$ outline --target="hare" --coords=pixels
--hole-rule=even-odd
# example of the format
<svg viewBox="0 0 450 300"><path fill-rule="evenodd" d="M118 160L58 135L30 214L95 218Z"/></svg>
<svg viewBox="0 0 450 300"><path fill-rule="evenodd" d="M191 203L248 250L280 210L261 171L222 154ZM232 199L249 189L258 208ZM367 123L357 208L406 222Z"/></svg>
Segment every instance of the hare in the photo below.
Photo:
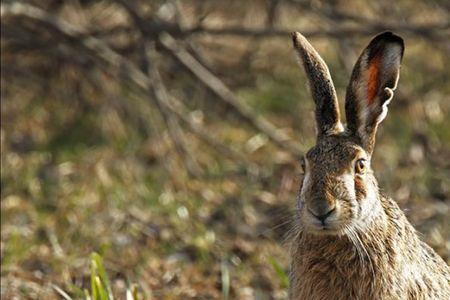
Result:
<svg viewBox="0 0 450 300"><path fill-rule="evenodd" d="M316 107L315 114L317 129L317 144L307 152L302 162L303 171L296 208L296 229L290 240L291 267L290 274L290 299L415 299L450 299L450 268L430 247L420 240L415 231L395 201L380 192L370 164L375 142L377 128L387 114L387 106L392 99L397 85L404 46L403 39L391 32L381 33L372 40L356 62L346 93L345 109L347 125L341 124L337 96L327 66L309 42L299 32L292 34L295 49L306 72Z"/></svg>

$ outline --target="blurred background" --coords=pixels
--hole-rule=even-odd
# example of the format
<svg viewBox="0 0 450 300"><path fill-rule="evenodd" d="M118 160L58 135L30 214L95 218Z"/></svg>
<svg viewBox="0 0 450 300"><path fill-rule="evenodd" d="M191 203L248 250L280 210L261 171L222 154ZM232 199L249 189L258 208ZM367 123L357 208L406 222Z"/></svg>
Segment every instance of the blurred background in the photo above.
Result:
<svg viewBox="0 0 450 300"><path fill-rule="evenodd" d="M450 135L449 2L444 0L389 1L339 0L328 1L276 0L233 1L199 0L171 1L38 0L32 1L1 1L1 299L60 299L63 293L75 299L83 297L83 289L90 289L90 253L96 250L102 257L115 295L121 300L129 283L135 284L140 295L152 299L286 299L288 257L284 239L290 228L298 185L299 158L315 142L313 106L303 70L298 67L291 44L289 31L301 31L318 50L328 64L343 108L345 91L354 62L374 34L387 29L393 30L405 39L406 46L399 86L386 119L379 130L373 165L383 191L395 198L424 239L449 263L450 257Z"/></svg>

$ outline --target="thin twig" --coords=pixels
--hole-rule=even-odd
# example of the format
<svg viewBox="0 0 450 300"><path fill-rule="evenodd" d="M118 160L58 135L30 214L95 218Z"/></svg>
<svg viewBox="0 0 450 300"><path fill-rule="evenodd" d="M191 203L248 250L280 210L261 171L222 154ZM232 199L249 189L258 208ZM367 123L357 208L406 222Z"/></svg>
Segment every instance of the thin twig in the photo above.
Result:
<svg viewBox="0 0 450 300"><path fill-rule="evenodd" d="M389 30L408 34L412 37L418 37L430 40L436 40L440 39L440 35L446 35L446 30L450 29L450 23L446 22L432 23L423 25L419 24L401 23L380 23L367 21L366 23L359 22L358 27L345 25L341 25L327 29L302 30L298 28L256 27L233 26L219 27L206 26L202 24L191 28L181 29L176 25L169 23L160 24L154 27L154 22L149 22L144 19L144 25L148 34L147 37L154 37L163 32L167 32L175 38L184 38L193 35L200 34L226 36L237 36L261 38L269 38L286 37L293 31L300 31L306 38L324 38L363 37L369 35L373 35L382 31ZM120 33L130 33L135 29L127 25L119 25L103 30L96 30L80 33L80 37L86 37L91 36L102 37L114 35Z"/></svg>
<svg viewBox="0 0 450 300"><path fill-rule="evenodd" d="M151 85L147 88L153 93L151 99L154 99L154 103L160 113L169 133L169 135L178 153L186 158L186 166L189 173L194 176L198 177L202 172L202 171L190 148L185 141L185 138L183 132L178 123L177 119L164 103L168 103L169 99L168 92L163 83L157 67L151 58L156 57L156 52L154 49L153 42L147 40L145 28L143 28L143 21L133 4L122 0L116 0L116 2L124 8L132 19L141 34L140 45L141 52L140 54L143 65L142 69L151 80Z"/></svg>
<svg viewBox="0 0 450 300"><path fill-rule="evenodd" d="M258 130L265 134L273 141L281 147L296 155L300 154L300 147L289 138L286 134L263 117L257 114L247 105L241 101L239 101L232 91L216 76L213 74L197 61L193 56L180 46L177 43L169 34L165 33L160 36L160 41L164 48L176 58L178 62L191 72L209 89L223 101L230 105L241 116Z"/></svg>
<svg viewBox="0 0 450 300"><path fill-rule="evenodd" d="M152 89L157 102L157 106L162 115L167 127L172 140L178 152L186 157L186 165L189 173L197 177L201 175L202 171L189 146L186 144L184 135L179 125L177 116L174 116L173 112L169 109L167 104L170 97L160 75L158 70L154 64L150 62L148 69L148 75L152 82L152 87L148 87ZM154 57L155 53L154 48L152 53L147 53L147 56L153 55Z"/></svg>

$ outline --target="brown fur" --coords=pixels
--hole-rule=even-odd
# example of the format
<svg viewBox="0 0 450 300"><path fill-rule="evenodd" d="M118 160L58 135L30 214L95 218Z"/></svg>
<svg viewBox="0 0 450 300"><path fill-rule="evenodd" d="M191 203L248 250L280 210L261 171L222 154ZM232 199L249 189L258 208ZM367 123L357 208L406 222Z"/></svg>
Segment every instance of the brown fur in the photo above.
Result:
<svg viewBox="0 0 450 300"><path fill-rule="evenodd" d="M342 131L342 127L340 120L337 97L333 83L327 66L320 56L304 37L298 33L293 33L292 35L293 41L299 57L305 69L308 77L312 93L316 106L316 118L317 122L318 136L324 135L328 133Z"/></svg>
<svg viewBox="0 0 450 300"><path fill-rule="evenodd" d="M406 219L397 205L392 199L382 196L380 200L386 213L379 216L377 221L364 232L359 233L361 241L367 252L361 257L352 241L345 235L319 236L300 231L292 242L291 291L290 299L412 299L450 299L449 283L450 275L444 261L430 248L419 240L413 228ZM406 268L410 268L411 272L406 274Z"/></svg>
<svg viewBox="0 0 450 300"><path fill-rule="evenodd" d="M399 70L398 51L403 49L401 39L389 32L376 36L357 63L357 71L352 75L353 86L368 87L367 78L361 75L371 66L368 62L374 57L383 57L376 72L377 90L362 95L357 90L346 104L346 111L352 123L346 130L319 135L317 143L305 156L305 173L300 185L296 224L290 242L291 261L290 284L290 299L362 299L399 299L450 299L450 270L446 263L427 245L420 240L396 202L380 193L377 182L370 167L370 163L375 137L376 128L383 118L387 110L383 101L391 101L393 89L388 90L386 100L381 100L386 87L395 88ZM361 112L361 105L373 94L379 95L370 108ZM359 160L365 162L363 171L354 167ZM308 43L301 51L309 51L313 47ZM321 99L322 103L334 103L329 99ZM329 119L318 117L318 124ZM365 125L361 131L361 122L371 122ZM294 43L294 47L301 47L300 43ZM361 113L367 114L361 119ZM325 219L318 218L325 215Z"/></svg>

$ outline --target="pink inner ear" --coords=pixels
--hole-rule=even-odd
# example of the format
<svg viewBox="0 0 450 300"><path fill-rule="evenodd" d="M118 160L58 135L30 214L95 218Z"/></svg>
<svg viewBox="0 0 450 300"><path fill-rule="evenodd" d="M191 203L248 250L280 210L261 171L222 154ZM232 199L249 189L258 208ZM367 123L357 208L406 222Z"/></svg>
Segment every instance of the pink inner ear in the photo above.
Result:
<svg viewBox="0 0 450 300"><path fill-rule="evenodd" d="M373 57L369 63L368 70L367 94L367 97L368 105L371 105L374 101L374 100L379 88L379 75L381 58L381 54L377 54L377 55Z"/></svg>

